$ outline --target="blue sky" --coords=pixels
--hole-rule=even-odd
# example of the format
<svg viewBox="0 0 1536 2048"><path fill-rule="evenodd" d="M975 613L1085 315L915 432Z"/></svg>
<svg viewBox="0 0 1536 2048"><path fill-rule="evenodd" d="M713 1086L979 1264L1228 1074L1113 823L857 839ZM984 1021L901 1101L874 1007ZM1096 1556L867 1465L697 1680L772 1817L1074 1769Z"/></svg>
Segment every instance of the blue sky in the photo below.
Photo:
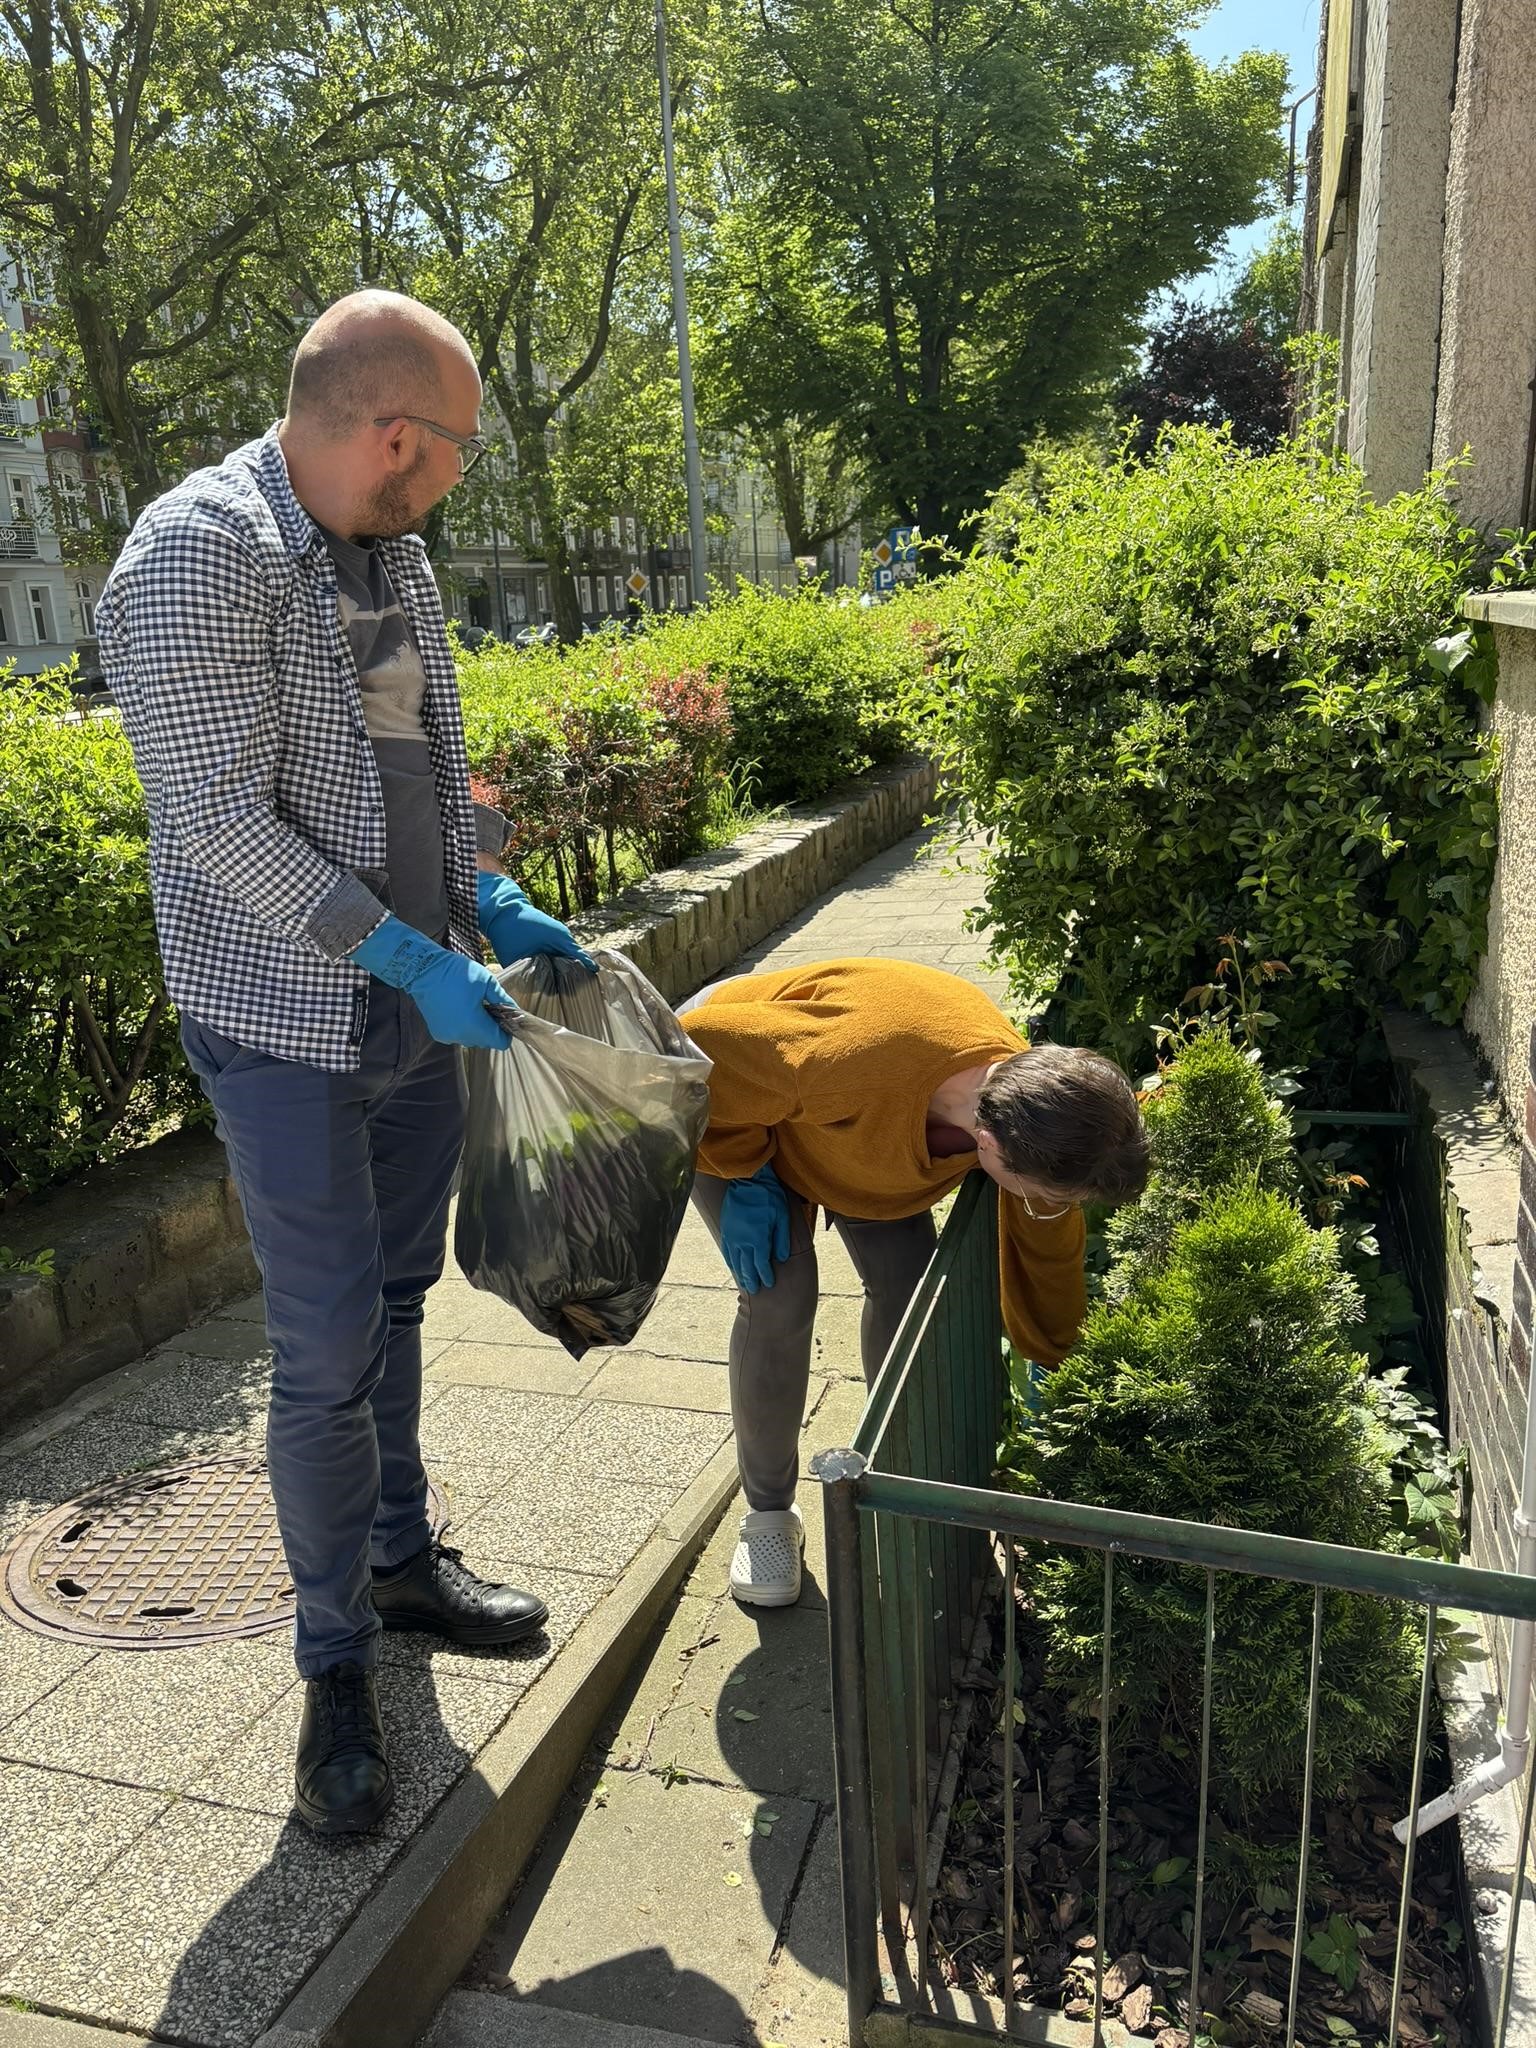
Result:
<svg viewBox="0 0 1536 2048"><path fill-rule="evenodd" d="M1278 50L1288 59L1291 75L1288 101L1307 91L1314 81L1321 0L1221 0L1188 39L1196 53L1210 62L1233 57L1249 49ZM1267 239L1270 223L1263 221L1229 235L1222 269L1242 262L1255 246ZM1220 272L1209 272L1181 287L1188 296L1209 297L1221 288ZM1303 149L1313 106L1309 102L1298 118L1298 153Z"/></svg>

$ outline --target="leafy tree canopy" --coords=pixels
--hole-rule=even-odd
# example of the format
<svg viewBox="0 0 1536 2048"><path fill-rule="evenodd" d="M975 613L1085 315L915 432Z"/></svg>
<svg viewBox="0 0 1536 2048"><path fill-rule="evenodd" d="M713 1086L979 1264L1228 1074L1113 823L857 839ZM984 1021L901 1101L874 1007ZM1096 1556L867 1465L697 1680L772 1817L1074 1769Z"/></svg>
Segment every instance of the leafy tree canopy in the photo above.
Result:
<svg viewBox="0 0 1536 2048"><path fill-rule="evenodd" d="M743 411L852 434L889 509L937 534L964 528L1037 432L1068 429L1125 364L1150 295L1207 262L1227 228L1255 218L1279 161L1278 122L1286 69L1281 58L1252 54L1217 68L1200 63L1182 38L1203 9L1187 0L1028 0L933 0L919 9L894 0L861 15L855 34L838 0L766 0L743 20L728 51L727 88L740 163L712 253L731 301L719 339Z"/></svg>

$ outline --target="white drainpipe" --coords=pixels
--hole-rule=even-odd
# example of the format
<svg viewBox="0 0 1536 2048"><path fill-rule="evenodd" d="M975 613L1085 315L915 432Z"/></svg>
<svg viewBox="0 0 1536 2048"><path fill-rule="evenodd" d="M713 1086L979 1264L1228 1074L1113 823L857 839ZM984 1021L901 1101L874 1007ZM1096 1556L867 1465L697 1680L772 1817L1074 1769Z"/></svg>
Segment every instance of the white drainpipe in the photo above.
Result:
<svg viewBox="0 0 1536 2048"><path fill-rule="evenodd" d="M1488 1758L1451 1790L1420 1808L1416 1831L1420 1836L1493 1792L1523 1776L1531 1751L1530 1723L1533 1653L1536 1649L1536 1622L1518 1621L1511 1625L1506 1699L1508 1704L1497 1756ZM1534 1398L1529 1407L1525 1436L1521 1500L1513 1522L1517 1536L1516 1572L1524 1577L1536 1574L1536 1402ZM1394 1832L1400 1843L1408 1840L1409 1820L1405 1818L1395 1825Z"/></svg>

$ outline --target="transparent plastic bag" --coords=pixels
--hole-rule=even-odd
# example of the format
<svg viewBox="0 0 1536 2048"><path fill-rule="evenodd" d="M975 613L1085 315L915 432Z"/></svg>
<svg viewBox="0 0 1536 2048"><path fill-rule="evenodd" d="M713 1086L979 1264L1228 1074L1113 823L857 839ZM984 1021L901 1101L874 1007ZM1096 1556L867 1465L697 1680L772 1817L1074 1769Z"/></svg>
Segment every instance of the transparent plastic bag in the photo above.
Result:
<svg viewBox="0 0 1536 2048"><path fill-rule="evenodd" d="M468 1113L455 1236L456 1260L472 1284L504 1299L579 1359L589 1347L631 1342L653 1305L683 1219L707 1117L709 1062L635 965L616 951L599 950L597 975L559 956L539 955L501 971L498 978L520 1010L505 1051L467 1053Z"/></svg>

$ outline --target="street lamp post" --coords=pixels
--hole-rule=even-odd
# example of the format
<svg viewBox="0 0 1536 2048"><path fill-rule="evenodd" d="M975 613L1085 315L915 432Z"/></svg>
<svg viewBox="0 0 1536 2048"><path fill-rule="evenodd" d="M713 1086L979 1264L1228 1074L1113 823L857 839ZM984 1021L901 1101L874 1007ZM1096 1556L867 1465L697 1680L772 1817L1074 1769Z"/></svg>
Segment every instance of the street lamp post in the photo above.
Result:
<svg viewBox="0 0 1536 2048"><path fill-rule="evenodd" d="M673 305L683 420L693 594L694 602L704 602L707 596L707 560L702 485L689 344L687 298L677 186L667 44L665 0L655 0L657 62L667 195Z"/></svg>
<svg viewBox="0 0 1536 2048"><path fill-rule="evenodd" d="M493 492L490 511L491 541L496 600L495 615L499 622L499 636L503 641L509 637L504 583L501 571L499 540L499 491L495 488L499 483L499 466L493 470ZM499 456L493 451L492 462L499 464Z"/></svg>

